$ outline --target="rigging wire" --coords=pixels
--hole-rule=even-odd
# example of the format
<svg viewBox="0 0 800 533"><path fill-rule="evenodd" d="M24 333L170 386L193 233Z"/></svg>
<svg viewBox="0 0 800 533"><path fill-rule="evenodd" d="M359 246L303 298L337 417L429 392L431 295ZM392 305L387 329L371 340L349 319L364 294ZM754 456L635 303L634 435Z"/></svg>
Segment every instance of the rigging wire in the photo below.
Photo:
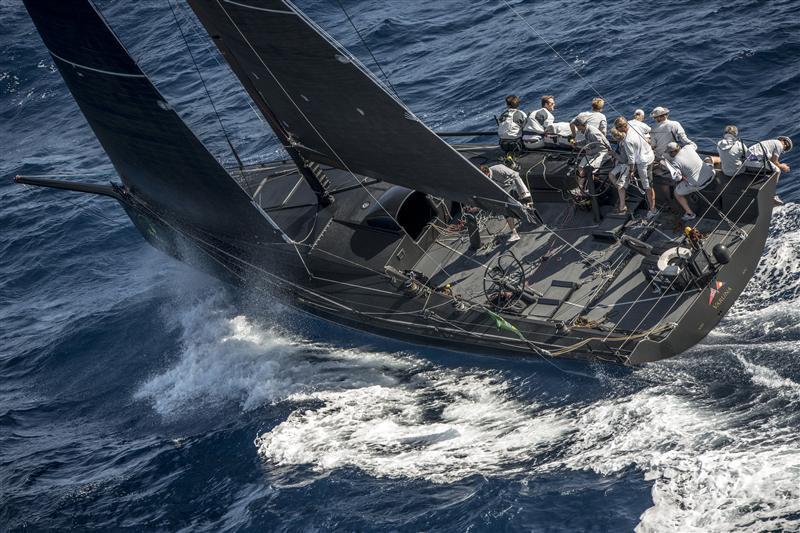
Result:
<svg viewBox="0 0 800 533"><path fill-rule="evenodd" d="M191 59L206 94L222 130L222 132L242 174L245 167L238 153L233 145L212 97L209 91L203 76L181 25L179 21L171 0L167 1L171 11L177 27Z"/></svg>
<svg viewBox="0 0 800 533"><path fill-rule="evenodd" d="M178 10L182 12L185 19L189 21L196 36L198 36L199 41L203 43L205 49L214 60L219 67L230 70L230 66L226 63L223 65L219 58L219 51L212 48L207 39L208 34L200 26L195 17L184 12L181 4L177 4ZM251 98L247 97L245 100L248 106L259 121L263 124L265 123L264 119L260 113L254 107Z"/></svg>
<svg viewBox="0 0 800 533"><path fill-rule="evenodd" d="M551 51L575 73L581 80L617 114L624 117L624 114L617 110L611 101L601 94L597 88L590 82L571 64L536 30L534 26L529 23L507 0L501 0L505 6L529 28L537 37L543 41ZM635 128L629 128L631 129L645 141L647 140L642 133Z"/></svg>
<svg viewBox="0 0 800 533"><path fill-rule="evenodd" d="M401 100L399 95L388 76L384 71L374 54L349 14L340 0L335 0L358 36L361 42L365 47L369 53L377 67L383 76L388 86L392 91L397 99Z"/></svg>

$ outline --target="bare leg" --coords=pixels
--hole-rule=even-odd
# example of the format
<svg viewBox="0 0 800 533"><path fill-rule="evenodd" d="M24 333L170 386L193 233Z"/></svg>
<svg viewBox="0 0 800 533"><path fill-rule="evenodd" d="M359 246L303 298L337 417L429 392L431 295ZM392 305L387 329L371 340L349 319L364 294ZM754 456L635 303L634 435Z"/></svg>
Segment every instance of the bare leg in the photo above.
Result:
<svg viewBox="0 0 800 533"><path fill-rule="evenodd" d="M656 207L655 198L655 193L654 189L651 187L649 188L648 188L646 192L647 200L649 207L650 211L655 211Z"/></svg>
<svg viewBox="0 0 800 533"><path fill-rule="evenodd" d="M679 195L680 194L675 194L675 198L676 200L684 210L686 214L692 214L693 212L689 206L685 196Z"/></svg>
<svg viewBox="0 0 800 533"><path fill-rule="evenodd" d="M517 221L513 218L509 217L506 217L506 220L511 232L508 238L507 243L512 243L516 242L520 240L520 236L516 230L516 225Z"/></svg>
<svg viewBox="0 0 800 533"><path fill-rule="evenodd" d="M617 190L619 201L619 208L618 206L619 211L623 211L626 207L625 201L626 199L626 192L624 187L618 187Z"/></svg>

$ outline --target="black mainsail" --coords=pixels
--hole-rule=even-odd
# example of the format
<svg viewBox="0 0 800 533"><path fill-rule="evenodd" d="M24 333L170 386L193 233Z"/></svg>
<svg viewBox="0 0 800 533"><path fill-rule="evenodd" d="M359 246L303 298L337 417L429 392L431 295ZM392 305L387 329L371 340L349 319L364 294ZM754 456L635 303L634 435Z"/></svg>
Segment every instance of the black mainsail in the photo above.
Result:
<svg viewBox="0 0 800 533"><path fill-rule="evenodd" d="M428 128L391 94L346 50L287 0L187 0L250 95L279 134L287 135L304 158L448 199L499 210L518 205L516 201Z"/></svg>
<svg viewBox="0 0 800 533"><path fill-rule="evenodd" d="M257 242L283 242L283 234L253 204L251 199L201 143L143 73L91 2L84 0L24 0L25 5L65 82L124 183L133 194L152 209L165 212L183 223Z"/></svg>

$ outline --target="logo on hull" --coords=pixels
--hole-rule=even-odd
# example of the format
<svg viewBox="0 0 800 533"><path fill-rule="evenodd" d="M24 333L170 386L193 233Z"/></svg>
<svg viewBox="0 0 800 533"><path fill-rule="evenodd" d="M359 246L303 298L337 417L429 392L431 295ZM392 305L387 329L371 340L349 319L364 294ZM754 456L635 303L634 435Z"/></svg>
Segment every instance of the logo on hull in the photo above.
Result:
<svg viewBox="0 0 800 533"><path fill-rule="evenodd" d="M726 282L718 280L714 280L710 286L709 301L709 305L718 310L725 301L733 288L727 286Z"/></svg>
<svg viewBox="0 0 800 533"><path fill-rule="evenodd" d="M715 280L711 287L709 297L709 305L711 305L719 292L725 286L725 282L717 280Z"/></svg>

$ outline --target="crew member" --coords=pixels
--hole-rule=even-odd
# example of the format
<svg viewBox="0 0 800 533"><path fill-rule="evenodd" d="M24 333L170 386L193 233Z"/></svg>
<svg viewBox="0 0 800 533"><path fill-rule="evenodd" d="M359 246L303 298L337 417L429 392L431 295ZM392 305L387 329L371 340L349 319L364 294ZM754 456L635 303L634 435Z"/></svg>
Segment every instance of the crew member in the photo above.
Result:
<svg viewBox="0 0 800 533"><path fill-rule="evenodd" d="M631 130L625 117L618 117L614 124L615 129L623 136L622 147L628 162L630 178L637 174L642 188L645 192L648 208L646 218L651 219L658 214L655 204L655 192L652 186L654 154L651 147L638 132Z"/></svg>
<svg viewBox="0 0 800 533"><path fill-rule="evenodd" d="M713 164L704 162L698 154L694 146L688 145L682 147L675 141L668 143L666 150L666 155L672 167L676 170L680 180L675 189L675 198L685 212L681 219L686 222L693 220L697 217L690 207L686 198L690 194L700 191L710 183L714 176Z"/></svg>
<svg viewBox="0 0 800 533"><path fill-rule="evenodd" d="M645 116L645 112L641 109L635 109L632 119L628 120L628 125L633 128L637 131L645 138L646 142L650 143L650 137L651 127L644 122Z"/></svg>
<svg viewBox="0 0 800 533"><path fill-rule="evenodd" d="M611 136L618 144L614 151L616 163L608 175L611 181L617 189L619 203L615 213L618 214L623 214L627 213L626 198L626 190L628 186L630 173L629 168L629 163L626 152L622 145L625 135L615 128L611 128Z"/></svg>
<svg viewBox="0 0 800 533"><path fill-rule="evenodd" d="M490 167L483 165L479 168L483 173L524 204L531 204L531 195L520 174L507 166L502 164L497 164ZM507 242L512 243L518 241L520 237L516 229L517 220L511 217L506 217L507 224L512 232Z"/></svg>
<svg viewBox="0 0 800 533"><path fill-rule="evenodd" d="M696 144L689 139L680 123L669 119L669 109L660 106L653 109L650 115L654 118L655 123L650 132L651 142L657 162L663 159L667 145L671 142L676 142L682 146L686 146L690 145L697 149Z"/></svg>
<svg viewBox="0 0 800 533"><path fill-rule="evenodd" d="M602 113L604 106L604 99L597 97L592 100L592 111L586 112L588 117L585 123L588 126L593 126L599 130L604 136L607 134L607 121L606 116ZM577 116L569 123L572 133L576 136L576 140L581 140L577 134L578 133L576 121Z"/></svg>
<svg viewBox="0 0 800 533"><path fill-rule="evenodd" d="M546 95L541 97L541 108L530 113L523 128L523 143L526 148L531 149L540 147L544 144L543 137L546 130L554 121L554 116L552 112L555 108L555 101L553 95Z"/></svg>
<svg viewBox="0 0 800 533"><path fill-rule="evenodd" d="M517 151L521 149L521 140L523 127L527 119L526 115L523 111L519 110L520 98L515 95L511 95L506 98L507 109L500 115L498 123L498 132L500 147L507 152Z"/></svg>
<svg viewBox="0 0 800 533"><path fill-rule="evenodd" d="M764 167L768 162L783 173L789 172L790 168L787 164L780 162L780 157L783 153L791 150L793 146L792 140L786 136L781 136L776 139L766 140L753 144L747 151L745 164L747 168L754 169L759 169Z"/></svg>
<svg viewBox="0 0 800 533"><path fill-rule="evenodd" d="M724 175L729 176L735 175L739 170L746 156L746 147L742 141L738 138L738 128L734 125L725 125L723 137L716 145L719 156L711 156L711 162L714 164L719 164Z"/></svg>
<svg viewBox="0 0 800 533"><path fill-rule="evenodd" d="M609 143L605 136L596 126L588 124L590 118L590 113L580 113L573 121L577 132L581 133L584 139L577 144L581 148L583 155L578 164L578 175L582 178L592 179L594 172L600 168L604 162L609 159L609 151L611 148ZM586 176L586 169L589 169L589 176Z"/></svg>

